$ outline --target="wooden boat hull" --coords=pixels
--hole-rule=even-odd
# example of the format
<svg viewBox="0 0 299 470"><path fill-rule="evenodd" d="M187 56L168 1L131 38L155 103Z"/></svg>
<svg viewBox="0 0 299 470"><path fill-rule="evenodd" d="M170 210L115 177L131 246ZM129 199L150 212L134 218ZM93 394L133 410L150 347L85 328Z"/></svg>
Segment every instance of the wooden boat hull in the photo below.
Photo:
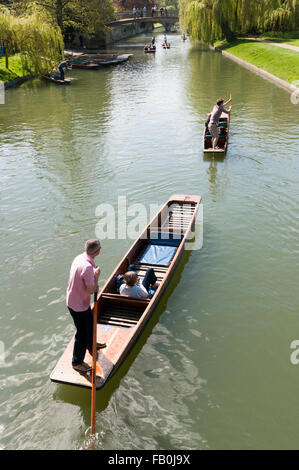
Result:
<svg viewBox="0 0 299 470"><path fill-rule="evenodd" d="M87 70L97 69L99 68L99 64L88 62L90 63L82 62L78 62L76 63L72 63L72 68L77 69L89 69Z"/></svg>
<svg viewBox="0 0 299 470"><path fill-rule="evenodd" d="M98 302L98 309L99 313L97 329L97 341L106 342L107 347L100 351L98 360L97 389L102 388L117 371L133 347L150 318L177 267L184 251L186 241L192 230L201 200L200 196L175 195L170 198L137 239L110 276L99 295ZM149 267L153 268L160 284L158 288L151 299L138 299L121 295L116 293L115 282L115 276L126 272L130 264L134 264L138 275L142 277ZM62 383L91 388L91 376L81 375L72 368L71 363L74 338L73 338L55 367L50 377L53 382ZM151 253L159 253L161 249L163 253L163 263L156 259L151 260ZM90 363L92 358L87 351L85 361ZM165 262L165 254L168 250L171 257Z"/></svg>
<svg viewBox="0 0 299 470"><path fill-rule="evenodd" d="M67 78L63 79L65 80L57 79L53 78L55 77L47 76L43 76L42 78L53 83L61 85L70 85L71 83L71 79Z"/></svg>
<svg viewBox="0 0 299 470"><path fill-rule="evenodd" d="M153 47L149 46L145 46L144 48L144 52L149 53L154 53L156 52L156 48L155 46Z"/></svg>
<svg viewBox="0 0 299 470"><path fill-rule="evenodd" d="M73 63L73 67L78 68L95 68L95 66L99 67L103 65L103 66L120 64L120 63L125 62L134 54L119 54L121 55L114 54L81 54ZM91 67L81 67L80 64L89 64ZM82 62L79 61L82 60Z"/></svg>
<svg viewBox="0 0 299 470"><path fill-rule="evenodd" d="M203 140L203 152L206 154L212 154L222 156L226 154L227 150L229 137L230 121L230 115L225 113L222 113L219 122L219 127L225 127L226 131L225 135L221 134L220 134L218 142L219 149L213 149L212 146L212 137L208 136L206 128L204 129ZM221 123L225 123L224 126L220 126Z"/></svg>
<svg viewBox="0 0 299 470"><path fill-rule="evenodd" d="M164 49L169 49L170 47L170 43L163 43L162 46Z"/></svg>

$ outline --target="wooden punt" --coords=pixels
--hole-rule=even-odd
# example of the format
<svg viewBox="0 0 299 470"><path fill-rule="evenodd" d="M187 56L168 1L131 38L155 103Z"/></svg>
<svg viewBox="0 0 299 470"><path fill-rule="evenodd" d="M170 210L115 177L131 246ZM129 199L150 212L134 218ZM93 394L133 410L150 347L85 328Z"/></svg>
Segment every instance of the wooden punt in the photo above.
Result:
<svg viewBox="0 0 299 470"><path fill-rule="evenodd" d="M117 55L113 58L105 60L97 59L98 58L94 59L95 64L96 63L98 63L102 66L116 65L126 61L132 56L134 55L132 54L124 54L120 55Z"/></svg>
<svg viewBox="0 0 299 470"><path fill-rule="evenodd" d="M156 46L147 45L145 46L144 47L144 52L149 53L155 53L156 51Z"/></svg>
<svg viewBox="0 0 299 470"><path fill-rule="evenodd" d="M72 68L82 69L86 69L90 70L93 69L97 69L101 66L99 64L91 62L83 61L75 61L77 62L72 62Z"/></svg>
<svg viewBox="0 0 299 470"><path fill-rule="evenodd" d="M165 49L169 49L170 47L170 43L162 43L162 47Z"/></svg>
<svg viewBox="0 0 299 470"><path fill-rule="evenodd" d="M106 343L107 347L99 352L97 367L96 389L102 388L116 372L136 342L151 316L170 280L182 256L187 239L191 237L201 198L201 196L173 195L164 205L133 244L110 276L100 293L98 299L98 312L97 341ZM134 264L139 276L143 277L149 267L153 268L159 282L159 286L151 299L138 299L118 294L116 288L116 276L126 272L130 264ZM51 381L61 383L84 387L91 388L91 374L80 374L73 369L71 364L74 340L73 336L50 376ZM91 364L92 359L87 351L84 361Z"/></svg>
<svg viewBox="0 0 299 470"><path fill-rule="evenodd" d="M63 80L56 78L52 77L54 76L48 76L46 75L42 77L42 78L51 82L62 85L67 85L71 84L71 80L70 78L66 78Z"/></svg>
<svg viewBox="0 0 299 470"><path fill-rule="evenodd" d="M79 56L79 60L88 60L93 63L105 66L110 65L118 64L126 61L134 54L123 54L119 55L115 54L81 54L83 55Z"/></svg>
<svg viewBox="0 0 299 470"><path fill-rule="evenodd" d="M223 132L225 129L225 132L220 133L219 136L218 144L219 149L212 149L212 137L209 132L205 126L203 137L203 152L206 154L218 154L222 155L226 154L228 145L229 134L230 122L230 115L222 112L219 122L219 128L222 128Z"/></svg>

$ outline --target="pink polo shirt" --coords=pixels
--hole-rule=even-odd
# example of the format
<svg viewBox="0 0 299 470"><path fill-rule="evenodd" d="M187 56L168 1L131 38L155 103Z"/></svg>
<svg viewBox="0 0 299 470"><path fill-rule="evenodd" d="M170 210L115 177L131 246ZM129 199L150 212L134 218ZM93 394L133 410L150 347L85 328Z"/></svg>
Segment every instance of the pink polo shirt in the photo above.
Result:
<svg viewBox="0 0 299 470"><path fill-rule="evenodd" d="M67 289L66 302L68 307L77 312L85 311L89 308L90 304L90 295L87 290L85 286L94 286L95 281L94 278L94 269L96 266L93 258L84 252L76 257L73 261L71 266L69 280Z"/></svg>

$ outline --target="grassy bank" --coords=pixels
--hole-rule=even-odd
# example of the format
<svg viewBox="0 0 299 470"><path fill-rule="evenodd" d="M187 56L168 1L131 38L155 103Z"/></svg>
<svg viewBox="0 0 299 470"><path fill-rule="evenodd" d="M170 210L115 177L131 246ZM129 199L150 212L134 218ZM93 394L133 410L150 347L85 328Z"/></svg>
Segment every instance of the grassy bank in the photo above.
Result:
<svg viewBox="0 0 299 470"><path fill-rule="evenodd" d="M239 40L231 44L222 44L221 48L245 61L250 63L257 67L266 71L289 83L291 83L299 79L299 56L298 52L281 48L261 42L244 40Z"/></svg>
<svg viewBox="0 0 299 470"><path fill-rule="evenodd" d="M8 82L17 78L20 78L26 75L28 75L28 72L24 72L22 68L21 60L19 55L16 55L9 57L9 69L6 69L5 64L5 57L1 57L0 60L0 80L4 82Z"/></svg>
<svg viewBox="0 0 299 470"><path fill-rule="evenodd" d="M265 34L260 37L263 39L270 40L274 42L283 43L292 45L299 46L299 31L295 31L293 32L282 33L280 32L273 32Z"/></svg>

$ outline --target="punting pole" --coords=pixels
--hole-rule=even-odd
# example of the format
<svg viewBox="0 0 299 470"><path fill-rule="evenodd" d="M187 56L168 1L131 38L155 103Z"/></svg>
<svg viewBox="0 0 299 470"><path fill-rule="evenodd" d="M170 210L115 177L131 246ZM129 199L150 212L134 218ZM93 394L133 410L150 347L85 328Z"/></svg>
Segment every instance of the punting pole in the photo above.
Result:
<svg viewBox="0 0 299 470"><path fill-rule="evenodd" d="M91 448L95 447L94 446L95 428L96 402L96 373L97 351L97 329L98 309L98 305L97 292L95 292L94 295L93 321L93 335L92 358L92 384L91 407Z"/></svg>

